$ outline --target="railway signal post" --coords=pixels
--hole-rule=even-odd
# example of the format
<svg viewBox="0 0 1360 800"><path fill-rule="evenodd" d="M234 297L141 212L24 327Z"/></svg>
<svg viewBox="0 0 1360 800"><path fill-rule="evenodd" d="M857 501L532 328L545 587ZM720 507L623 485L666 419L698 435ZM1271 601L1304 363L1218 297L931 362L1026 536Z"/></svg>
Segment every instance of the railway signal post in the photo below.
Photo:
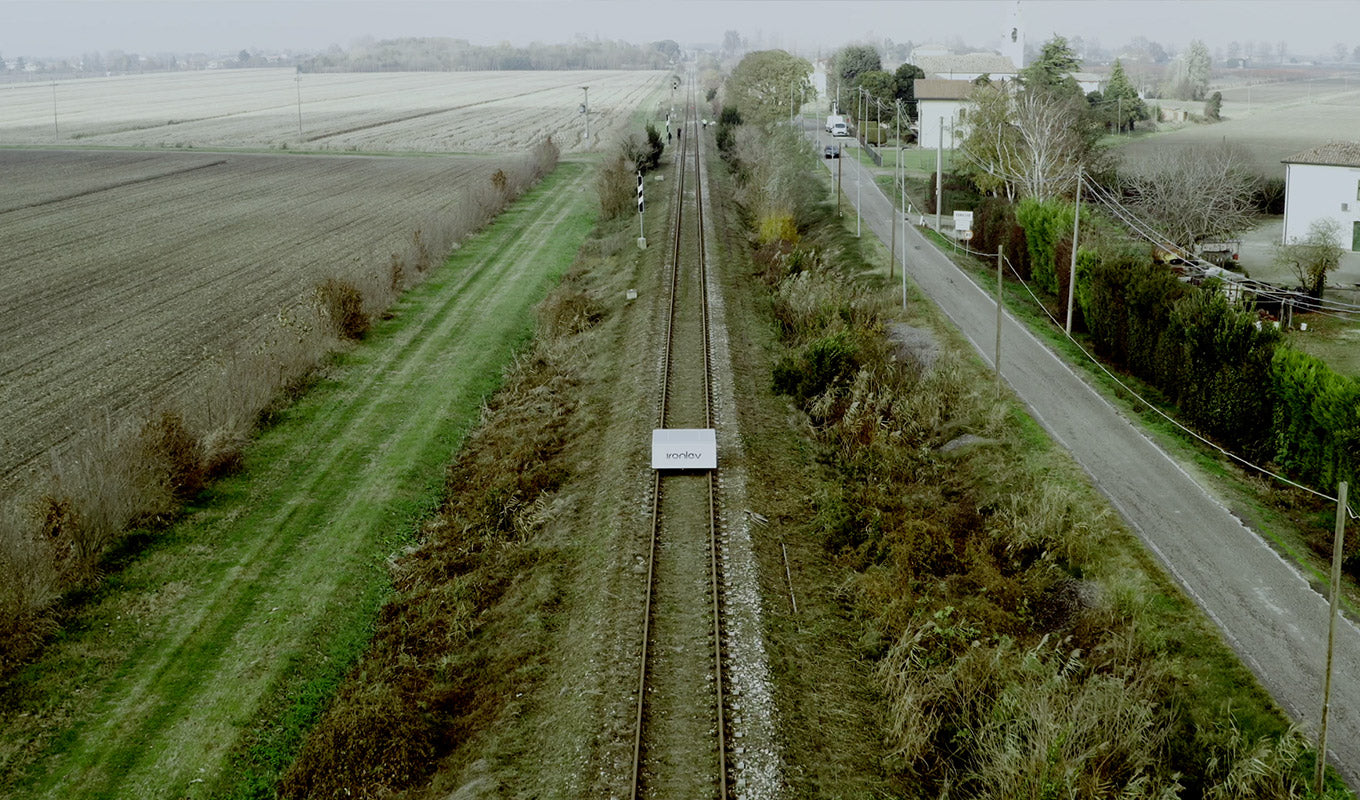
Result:
<svg viewBox="0 0 1360 800"><path fill-rule="evenodd" d="M643 174L641 170L637 170L637 204L639 219L639 237L637 241L639 249L646 249L647 244L644 227L644 211L645 207Z"/></svg>

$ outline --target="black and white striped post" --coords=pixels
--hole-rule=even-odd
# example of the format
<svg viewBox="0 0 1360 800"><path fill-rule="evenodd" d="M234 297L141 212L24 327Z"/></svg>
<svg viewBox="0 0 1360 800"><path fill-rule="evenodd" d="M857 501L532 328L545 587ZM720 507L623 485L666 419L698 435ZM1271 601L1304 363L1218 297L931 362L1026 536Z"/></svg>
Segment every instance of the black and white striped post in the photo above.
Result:
<svg viewBox="0 0 1360 800"><path fill-rule="evenodd" d="M645 249L647 246L643 224L644 224L644 211L645 207L643 174L641 170L637 170L637 206L639 217L639 232L638 245L639 249Z"/></svg>

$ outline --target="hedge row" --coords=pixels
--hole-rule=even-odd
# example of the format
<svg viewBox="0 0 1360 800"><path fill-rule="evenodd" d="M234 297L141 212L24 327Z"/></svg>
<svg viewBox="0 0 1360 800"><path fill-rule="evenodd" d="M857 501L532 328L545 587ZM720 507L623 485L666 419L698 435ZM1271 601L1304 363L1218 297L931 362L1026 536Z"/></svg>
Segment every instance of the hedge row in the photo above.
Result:
<svg viewBox="0 0 1360 800"><path fill-rule="evenodd" d="M1201 432L1248 459L1274 462L1296 478L1328 494L1343 480L1353 485L1360 474L1360 380L1338 374L1316 358L1288 349L1275 327L1258 325L1259 316L1251 306L1231 302L1211 283L1197 289L1181 282L1169 271L1152 263L1149 254L1138 247L1103 245L1097 251L1081 250L1078 260L1077 296L1081 317L1098 353L1156 386L1179 407L1184 418ZM1050 295L1065 292L1065 270L1054 267L1070 258L1070 207L1026 201L1016 206L994 197L980 204L975 221L977 246L985 251L1004 245L1008 253L1025 254L1025 272Z"/></svg>
<svg viewBox="0 0 1360 800"><path fill-rule="evenodd" d="M1360 491L1356 482L1360 475L1360 380L1337 374L1317 358L1286 348L1278 348L1271 363L1271 388L1274 402L1271 435L1274 459L1293 474L1303 476L1317 487L1330 488L1343 481Z"/></svg>

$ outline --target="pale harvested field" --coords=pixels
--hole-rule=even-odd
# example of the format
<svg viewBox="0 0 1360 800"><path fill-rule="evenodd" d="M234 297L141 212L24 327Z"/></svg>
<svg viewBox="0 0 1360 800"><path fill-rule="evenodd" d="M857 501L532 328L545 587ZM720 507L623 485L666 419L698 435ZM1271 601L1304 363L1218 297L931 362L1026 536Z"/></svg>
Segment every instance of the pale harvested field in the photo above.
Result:
<svg viewBox="0 0 1360 800"><path fill-rule="evenodd" d="M581 86L589 86L592 145L618 134L648 95L662 87L669 72L601 71L360 73L296 75L292 69L245 69L79 79L49 83L0 85L0 145L65 145L127 147L218 148L277 148L345 151L503 152L524 150L550 134L565 153L582 150ZM301 93L301 131L297 120Z"/></svg>
<svg viewBox="0 0 1360 800"><path fill-rule="evenodd" d="M1214 144L1224 141L1241 144L1251 152L1256 167L1263 175L1284 178L1283 159L1330 140L1360 140L1360 80L1322 79L1232 87L1223 90L1222 122L1211 124L1189 124L1178 129L1131 141L1119 150L1125 158L1134 161L1158 149L1181 147L1196 144ZM1203 103L1178 104L1172 101L1151 101L1170 107L1180 105L1196 113L1202 113Z"/></svg>
<svg viewBox="0 0 1360 800"><path fill-rule="evenodd" d="M432 231L455 210L460 188L488 177L503 161L484 157L407 158L0 150L0 323L0 488L45 461L44 454L86 428L103 412L136 414L192 385L221 354L278 334L277 313L307 294L322 276L372 271L408 245L416 228Z"/></svg>

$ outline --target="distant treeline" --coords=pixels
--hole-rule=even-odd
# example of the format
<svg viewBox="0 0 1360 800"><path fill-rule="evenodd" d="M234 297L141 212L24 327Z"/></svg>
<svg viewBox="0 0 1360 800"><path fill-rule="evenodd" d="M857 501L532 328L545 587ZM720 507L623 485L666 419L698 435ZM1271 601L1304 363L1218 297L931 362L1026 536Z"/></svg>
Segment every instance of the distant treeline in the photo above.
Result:
<svg viewBox="0 0 1360 800"><path fill-rule="evenodd" d="M584 69L665 69L679 59L680 49L676 42L668 40L641 45L605 40L578 41L566 44L533 44L526 47L474 45L465 40L445 38L400 38L365 44L346 50L334 47L300 64L299 69L304 72L454 71L467 70L561 70Z"/></svg>

